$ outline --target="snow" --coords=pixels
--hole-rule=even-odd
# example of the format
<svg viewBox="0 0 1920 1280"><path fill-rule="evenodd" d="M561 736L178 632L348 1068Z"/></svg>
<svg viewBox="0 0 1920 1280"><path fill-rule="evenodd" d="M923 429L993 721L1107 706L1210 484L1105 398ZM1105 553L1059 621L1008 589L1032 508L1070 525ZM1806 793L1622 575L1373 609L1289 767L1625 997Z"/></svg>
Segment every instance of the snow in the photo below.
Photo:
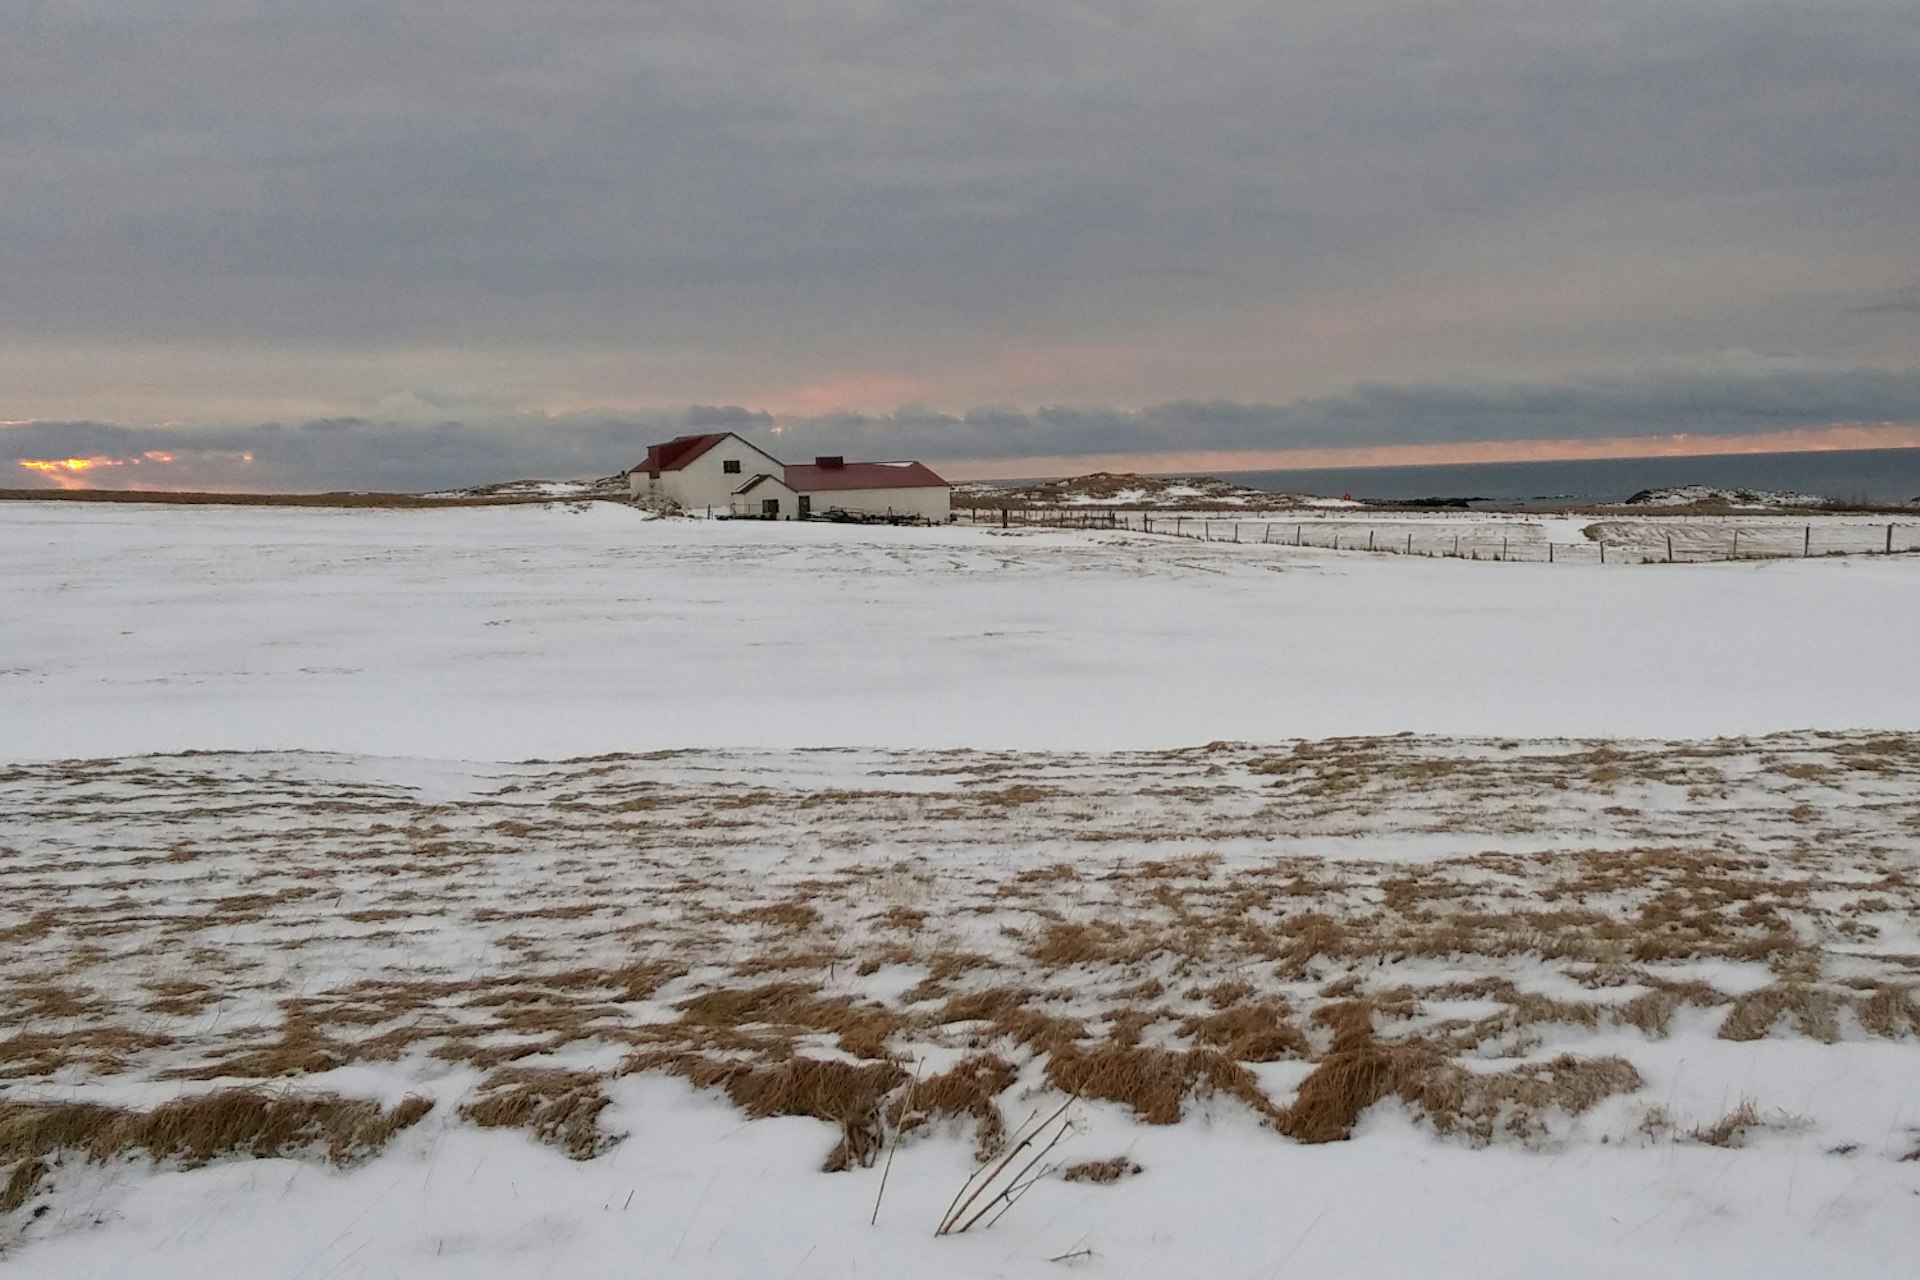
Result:
<svg viewBox="0 0 1920 1280"><path fill-rule="evenodd" d="M1756 508L1817 508L1830 505L1832 500L1824 497L1790 491L1718 488L1699 485L1688 485L1644 491L1633 496L1626 505L1661 507L1681 507L1699 504L1720 504Z"/></svg>
<svg viewBox="0 0 1920 1280"><path fill-rule="evenodd" d="M0 1273L29 1277L1008 1276L1907 1277L1920 1250L1919 1035L1870 1027L1866 997L1911 986L1920 954L1920 690L1905 637L1920 632L1920 558L1894 557L1668 566L1498 563L1378 556L1118 533L652 520L613 504L354 511L0 504L0 1044L0 1101L88 1100L137 1107L253 1079L203 1070L275 1038L297 1006L341 1046L345 1064L265 1086L436 1106L370 1162L343 1172L309 1159L226 1159L197 1170L64 1158L23 1212L0 1218ZM1127 1155L1145 1171L1108 1187L1046 1178L993 1229L935 1240L932 1229L973 1167L971 1133L947 1123L898 1143L873 1227L884 1166L818 1173L836 1128L808 1117L749 1120L719 1092L620 1064L697 994L776 980L913 1014L891 1045L932 1072L975 1050L976 1025L930 1018L944 996L1010 986L1100 1034L1121 1011L1158 1005L1142 1042L1175 1047L1228 981L1288 1004L1301 1028L1346 994L1427 991L1381 1033L1488 1024L1462 1061L1476 1072L1618 1055L1639 1073L1639 1087L1479 1146L1390 1099L1367 1110L1350 1141L1303 1146L1227 1095L1190 1099L1180 1124L1146 1125L1116 1102L1076 1101L1063 1161ZM605 1076L607 1152L575 1162L517 1129L479 1129L458 1113L493 1066L460 1042ZM1042 963L1033 943L1056 924L1113 928L1141 954ZM1478 937L1513 916L1525 946L1359 946L1458 917ZM1774 993L1811 995L1828 1032L1783 1013L1754 1040L1721 1037L1733 1013ZM1061 1101L1038 1056L997 1041L1021 1073L1000 1103L1009 1123ZM145 1046L28 1067L27 1033L72 1046L115 1026L149 1035ZM1290 969L1271 944L1311 911L1355 943ZM1648 1032L1620 1012L1664 983L1699 984L1712 998ZM639 999L560 978L660 960L679 971ZM1766 1124L1735 1149L1688 1137L1751 1098ZM1249 1066L1267 1097L1284 1106L1312 1064L1293 1057ZM532 989L567 1032L537 1042L503 1014ZM1591 1017L1500 1022L1525 999L1590 1007ZM205 990L205 1007L169 1012L151 1002L161 983ZM423 989L369 1021L370 990ZM1608 954L1583 920L1630 923ZM399 1031L407 1048L384 1056L351 1047ZM831 1036L811 1033L798 1051L845 1058ZM954 957L968 962L932 997L919 992ZM1697 952L1660 948L1706 920ZM804 900L818 917L795 926L773 912ZM64 991L65 1011L20 1011Z"/></svg>
<svg viewBox="0 0 1920 1280"><path fill-rule="evenodd" d="M1400 731L1465 734L1695 737L1792 729L1920 726L1920 685L1900 636L1920 634L1920 562L1911 557L1666 567L1471 563L1116 534L952 527L910 530L791 523L656 521L614 504L391 511L19 504L0 505L0 593L27 606L0 613L0 758L28 759L194 749L306 748L434 758L508 759L683 746L983 746L1104 749Z"/></svg>
<svg viewBox="0 0 1920 1280"><path fill-rule="evenodd" d="M1654 1144L1586 1147L1562 1156L1443 1148L1386 1113L1356 1142L1309 1149L1278 1141L1233 1117L1157 1131L1101 1115L1073 1145L1088 1154L1130 1153L1146 1172L1110 1187L1048 1182L992 1231L937 1241L930 1231L969 1169L959 1143L906 1148L890 1173L878 1227L868 1225L880 1172L793 1175L818 1157L820 1127L803 1119L742 1123L732 1108L666 1080L624 1081L614 1116L635 1137L586 1165L528 1148L523 1138L450 1127L423 1134L381 1162L342 1176L289 1161L238 1162L182 1174L115 1168L88 1199L85 1212L112 1225L62 1234L22 1256L15 1273L75 1280L121 1280L133 1256L146 1280L199 1280L211 1276L448 1277L513 1280L530 1275L740 1277L982 1277L1351 1276L1476 1280L1585 1275L1710 1280L1775 1276L1909 1277L1919 1237L1906 1178L1884 1159L1828 1156L1815 1135L1779 1135L1760 1152ZM1849 1080L1898 1093L1898 1076ZM1078 1265L1049 1261L1090 1249Z"/></svg>

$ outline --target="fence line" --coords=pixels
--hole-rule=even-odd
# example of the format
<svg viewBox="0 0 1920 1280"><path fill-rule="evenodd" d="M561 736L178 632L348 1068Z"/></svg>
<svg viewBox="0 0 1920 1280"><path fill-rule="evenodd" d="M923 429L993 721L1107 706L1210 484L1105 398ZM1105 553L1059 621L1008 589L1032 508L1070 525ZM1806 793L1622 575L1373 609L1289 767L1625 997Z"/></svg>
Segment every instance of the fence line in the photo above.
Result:
<svg viewBox="0 0 1920 1280"><path fill-rule="evenodd" d="M1396 522L1235 520L1180 514L1091 509L996 507L967 509L974 523L1083 530L1113 529L1209 542L1242 543L1441 558L1544 563L1667 563L1804 558L1839 555L1920 553L1920 524L1847 522L1842 524L1787 523L1734 525L1714 522L1665 523L1687 517L1597 517L1591 524L1606 527L1599 538L1567 543L1521 537L1488 523L1461 531L1438 523L1411 527Z"/></svg>

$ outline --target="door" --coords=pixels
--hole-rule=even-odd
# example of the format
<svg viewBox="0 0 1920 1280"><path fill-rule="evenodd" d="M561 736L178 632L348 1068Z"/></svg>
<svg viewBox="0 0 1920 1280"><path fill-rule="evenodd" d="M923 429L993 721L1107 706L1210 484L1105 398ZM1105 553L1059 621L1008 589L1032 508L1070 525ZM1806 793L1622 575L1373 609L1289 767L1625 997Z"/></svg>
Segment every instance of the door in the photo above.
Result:
<svg viewBox="0 0 1920 1280"><path fill-rule="evenodd" d="M810 495L800 495L797 500L797 513L799 518L809 518L811 511L811 502Z"/></svg>

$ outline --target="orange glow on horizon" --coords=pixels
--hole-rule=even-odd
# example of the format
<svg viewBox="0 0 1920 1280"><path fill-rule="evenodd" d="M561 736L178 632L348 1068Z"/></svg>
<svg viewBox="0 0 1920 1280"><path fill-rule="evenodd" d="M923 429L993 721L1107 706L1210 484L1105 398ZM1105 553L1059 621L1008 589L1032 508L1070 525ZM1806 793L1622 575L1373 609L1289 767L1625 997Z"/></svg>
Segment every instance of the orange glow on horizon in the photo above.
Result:
<svg viewBox="0 0 1920 1280"><path fill-rule="evenodd" d="M935 468L951 480L1004 480L1080 474L1096 471L1153 474L1192 474L1224 472L1675 457L1704 457L1762 453L1831 452L1920 447L1920 423L1853 423L1733 436L1674 435L1613 437L1582 440L1494 441L1335 447L1318 449L1168 452L935 461Z"/></svg>
<svg viewBox="0 0 1920 1280"><path fill-rule="evenodd" d="M125 460L106 456L85 458L45 459L19 460L18 465L22 468L42 476L63 490L83 489L89 487L84 478L84 473L103 467L116 467L125 465Z"/></svg>
<svg viewBox="0 0 1920 1280"><path fill-rule="evenodd" d="M37 460L20 460L19 465L24 468L50 474L57 472L80 473L99 467L124 465L124 460L105 456L98 457Z"/></svg>
<svg viewBox="0 0 1920 1280"><path fill-rule="evenodd" d="M179 454L161 450L148 450L138 456L118 457L103 455L54 459L16 459L19 467L50 482L59 489L71 491L97 487L89 483L90 473L109 468L165 467L181 463ZM137 491L164 489L162 484L135 482L116 486ZM220 454L215 456L251 464L255 459L251 451L237 454Z"/></svg>

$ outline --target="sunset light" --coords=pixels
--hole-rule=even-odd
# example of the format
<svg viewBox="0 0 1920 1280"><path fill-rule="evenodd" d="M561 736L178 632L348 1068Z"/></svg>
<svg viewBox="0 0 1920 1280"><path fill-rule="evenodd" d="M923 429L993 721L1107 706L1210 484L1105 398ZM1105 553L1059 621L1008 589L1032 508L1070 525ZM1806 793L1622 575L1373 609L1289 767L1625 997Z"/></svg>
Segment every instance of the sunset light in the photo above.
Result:
<svg viewBox="0 0 1920 1280"><path fill-rule="evenodd" d="M18 467L64 490L80 490L96 487L99 472L129 468L169 468L183 464L182 455L171 451L155 449L131 456L96 455L92 456L17 460ZM147 488L168 483L160 476L151 476L147 483L125 483L131 476L117 475L112 487ZM218 457L250 464L255 460L252 453L214 455L195 450L195 459ZM172 479L177 484L178 474L173 473Z"/></svg>

